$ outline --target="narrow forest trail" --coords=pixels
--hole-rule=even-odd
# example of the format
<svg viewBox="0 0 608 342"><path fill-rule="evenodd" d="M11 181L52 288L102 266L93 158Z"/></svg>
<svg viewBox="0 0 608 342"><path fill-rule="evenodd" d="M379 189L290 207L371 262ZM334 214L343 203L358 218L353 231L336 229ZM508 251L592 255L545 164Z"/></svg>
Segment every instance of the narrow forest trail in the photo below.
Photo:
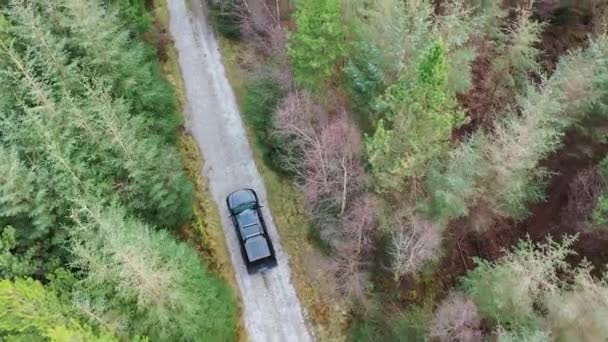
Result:
<svg viewBox="0 0 608 342"><path fill-rule="evenodd" d="M250 341L309 341L313 339L308 330L299 301L291 281L287 255L283 250L267 203L264 182L257 170L232 90L226 77L214 32L208 22L206 9L203 0L191 0L191 5L188 9L184 0L168 0L170 9L170 30L179 54L179 62L186 88L186 126L197 142L205 160L204 175L208 178L211 191L220 213L243 305L244 320ZM279 265L263 274L249 275L244 266L236 233L231 223L225 204L225 197L231 192L240 188L254 188L258 193L261 201L269 232L274 244Z"/></svg>

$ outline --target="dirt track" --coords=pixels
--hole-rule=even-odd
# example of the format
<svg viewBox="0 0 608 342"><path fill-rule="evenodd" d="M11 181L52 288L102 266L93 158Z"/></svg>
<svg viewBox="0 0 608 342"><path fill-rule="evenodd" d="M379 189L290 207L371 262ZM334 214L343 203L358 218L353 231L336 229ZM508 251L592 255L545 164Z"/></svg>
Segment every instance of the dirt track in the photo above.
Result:
<svg viewBox="0 0 608 342"><path fill-rule="evenodd" d="M233 92L227 80L214 33L208 23L204 1L190 0L192 5L187 8L184 0L168 0L171 18L170 27L179 55L179 62L185 83L187 102L185 110L187 118L186 126L198 143L205 160L204 175L208 178L212 194L219 209L243 304L243 318L250 341L312 341L297 295L291 282L287 255L283 251L277 231L268 208L263 180L257 170L236 103ZM224 200L227 194L239 188L254 188L260 197L269 232L274 244L279 265L263 274L249 275L244 267L236 234L228 216Z"/></svg>

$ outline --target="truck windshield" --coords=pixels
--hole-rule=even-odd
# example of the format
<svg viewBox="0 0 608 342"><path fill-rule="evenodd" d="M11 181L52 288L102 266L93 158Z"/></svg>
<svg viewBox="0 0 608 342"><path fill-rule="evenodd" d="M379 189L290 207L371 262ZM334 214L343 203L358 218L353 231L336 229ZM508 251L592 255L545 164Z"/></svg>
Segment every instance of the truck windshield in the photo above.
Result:
<svg viewBox="0 0 608 342"><path fill-rule="evenodd" d="M255 202L248 202L250 203L245 203L241 204L234 208L235 215L236 214L238 214L248 209L254 209L256 205Z"/></svg>

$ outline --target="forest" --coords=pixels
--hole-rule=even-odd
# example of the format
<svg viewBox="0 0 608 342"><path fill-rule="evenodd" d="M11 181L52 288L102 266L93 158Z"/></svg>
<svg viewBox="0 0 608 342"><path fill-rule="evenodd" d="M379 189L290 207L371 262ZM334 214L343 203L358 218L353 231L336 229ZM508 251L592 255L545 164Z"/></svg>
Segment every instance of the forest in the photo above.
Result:
<svg viewBox="0 0 608 342"><path fill-rule="evenodd" d="M290 243L312 247L314 265L306 264L286 245L298 293L310 315L316 338L321 341L606 341L608 332L608 0L214 0L210 13L221 40L226 64L245 76L243 87L233 83L255 150L279 181L265 174L277 227L302 216L306 223L305 237ZM0 0L0 341L232 341L240 339L238 298L230 282L216 270L209 239L188 240L201 222L199 183L188 170L179 91L162 68L171 40L153 10L161 0ZM286 214L272 199L280 191L302 206ZM313 288L332 300L308 300L302 289ZM313 271L319 271L326 282L305 278ZM336 331L331 320L344 316Z"/></svg>
<svg viewBox="0 0 608 342"><path fill-rule="evenodd" d="M215 27L223 37L225 54L236 49L236 69L246 76L240 106L265 164L302 195L306 220L310 224L307 241L323 254L325 273L333 275L330 284L349 314L339 340L368 341L604 341L608 336L608 132L608 2L604 0L569 1L565 0L301 0L297 1L235 0L216 3L212 11ZM332 318L314 317L319 305L309 307L319 337ZM312 280L307 287L322 285Z"/></svg>
<svg viewBox="0 0 608 342"><path fill-rule="evenodd" d="M75 0L33 1L9 0L0 3L0 341L227 341L236 339L237 306L234 292L225 280L210 270L208 261L190 244L181 240L181 230L197 220L193 210L194 190L178 148L182 118L174 89L161 72L154 34L153 19L144 1Z"/></svg>

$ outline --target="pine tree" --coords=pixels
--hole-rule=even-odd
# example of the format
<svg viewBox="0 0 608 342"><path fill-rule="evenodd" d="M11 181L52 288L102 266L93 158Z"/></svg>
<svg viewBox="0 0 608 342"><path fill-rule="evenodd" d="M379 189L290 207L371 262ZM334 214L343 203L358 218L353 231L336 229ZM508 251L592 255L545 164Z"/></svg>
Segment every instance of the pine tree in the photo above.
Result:
<svg viewBox="0 0 608 342"><path fill-rule="evenodd" d="M45 288L40 282L29 279L17 279L13 282L8 280L0 280L0 335L10 340L35 341L46 340L59 342L64 341L118 341L111 334L103 330L96 334L90 326L80 323L73 309L69 304L62 303L53 292Z"/></svg>
<svg viewBox="0 0 608 342"><path fill-rule="evenodd" d="M495 38L496 50L495 54L496 56L492 62L492 70L495 74L495 82L492 96L510 104L512 100L516 100L516 96L524 95L527 90L529 78L532 73L540 73L541 69L538 60L541 52L537 47L541 39L541 34L545 25L532 19L533 12L528 9L520 9L518 15L517 19L509 28L506 34L498 32Z"/></svg>
<svg viewBox="0 0 608 342"><path fill-rule="evenodd" d="M150 28L150 25L152 21L151 15L147 12L145 0L103 0L103 3L108 3L116 8L122 21L126 22L130 29L138 33L143 33Z"/></svg>
<svg viewBox="0 0 608 342"><path fill-rule="evenodd" d="M536 245L529 240L522 240L512 251L508 253L495 264L478 258L476 268L467 274L462 283L467 292L476 304L483 316L498 324L513 330L537 328L542 324L541 317L534 307L543 300L546 293L558 291L560 283L559 272L569 269L565 258L574 253L570 250L576 237L565 237L561 243L555 242L549 238L545 243Z"/></svg>
<svg viewBox="0 0 608 342"><path fill-rule="evenodd" d="M592 276L592 267L586 263L574 270L572 283L565 285L562 291L550 293L545 302L547 310L546 325L551 332L551 335L555 337L555 341L599 341L608 336L608 327L605 323L608 319L608 273L605 273L603 279L598 279Z"/></svg>
<svg viewBox="0 0 608 342"><path fill-rule="evenodd" d="M347 61L343 70L346 81L345 85L351 96L351 100L357 105L357 110L366 115L367 125L373 126L378 118L377 102L384 93L387 87L395 82L401 71L414 64L419 52L425 50L432 41L432 23L431 18L433 11L432 6L429 1L409 1L391 0L372 2L364 0L345 1L345 13L344 18L348 40L352 41L347 51Z"/></svg>
<svg viewBox="0 0 608 342"><path fill-rule="evenodd" d="M22 45L12 47L4 46L9 56L7 67L7 79L15 82L6 85L7 89L22 89L21 95L13 90L15 103L24 111L32 109L19 97L43 95L35 100L47 106L58 120L53 118L53 124L62 126L60 135L71 142L64 142L59 145L75 144L77 140L80 147L73 157L92 168L82 168L83 178L103 180L112 179L112 184L100 184L100 188L111 188L119 193L128 207L153 222L170 226L180 223L190 215L191 189L181 168L176 149L165 144L162 136L150 134L146 112L137 112L138 106L135 102L141 100L136 93L124 98L119 98L113 82L122 81L120 73L102 75L98 72L112 72L113 68L87 67L95 61L87 62L87 56L79 56L77 64L71 61L68 51L75 48L71 34L69 39L53 32L53 23L47 20L31 5L12 7L11 17L20 19L12 31ZM121 36L126 34L111 27L118 26L114 17L104 17L100 9L87 8L87 17L91 20L84 23L74 23L67 14L57 15L56 11L66 5L65 11L82 10L83 2L75 1L50 5L45 9L49 17L57 18L74 25L82 24L95 25L99 38L87 31L88 44L103 44L104 53L110 54L111 60L129 50L124 41L109 43L103 40L107 34ZM136 79L129 80L131 89L146 90L146 84L155 80L150 77L137 72L138 68L133 68ZM22 131L25 139L30 139L29 128L23 127ZM158 94L152 91L147 95L158 99ZM26 140L22 145L27 146L34 143ZM109 33L102 30L109 26Z"/></svg>
<svg viewBox="0 0 608 342"><path fill-rule="evenodd" d="M78 201L78 209L74 213L75 226L73 252L76 256L74 265L86 271L83 286L77 295L82 306L105 321L113 322L112 326L122 326L130 335L145 334L154 340L230 340L234 338L234 300L227 286L201 266L196 253L190 248L177 242L164 231L155 231L131 218L126 217L123 209L115 207L101 207L93 200L83 198Z"/></svg>
<svg viewBox="0 0 608 342"><path fill-rule="evenodd" d="M386 89L387 78L386 69L386 61L384 61L384 53L375 43L364 41L358 41L353 43L351 48L352 52L346 65L343 71L346 77L346 86L351 96L352 100L356 105L358 111L369 115L375 111L376 102Z"/></svg>
<svg viewBox="0 0 608 342"><path fill-rule="evenodd" d="M288 51L293 63L295 78L302 85L311 90L317 90L335 74L338 61L344 54L344 31L341 16L341 0L305 0L298 3L296 14L296 24L297 30L291 36Z"/></svg>
<svg viewBox="0 0 608 342"><path fill-rule="evenodd" d="M487 143L487 137L482 132L478 131L470 137L468 141L448 152L447 162L439 161L431 165L425 184L428 192L433 195L420 207L429 217L438 222L445 221L450 218L467 216L468 212L468 200L477 192L475 180L481 175L481 171L487 167L483 155L479 152L482 146Z"/></svg>
<svg viewBox="0 0 608 342"><path fill-rule="evenodd" d="M498 325L499 340L512 341L547 341L549 336L556 341L597 341L603 339L608 333L605 323L608 316L608 273L602 278L592 277L592 267L585 261L574 267L565 259L574 253L572 247L576 237L565 236L560 244L550 239L544 242L535 244L528 240L521 241L515 248L496 262L477 260L477 267L468 273L461 283L476 304L479 311L485 318Z"/></svg>
<svg viewBox="0 0 608 342"><path fill-rule="evenodd" d="M382 52L380 57L371 60L379 65L385 75L390 78L389 83L394 82L399 74L410 67L414 66L420 57L438 38L435 34L433 22L434 9L432 2L427 0L417 1L386 0L380 1L353 0L345 3L346 9L345 20L349 34L356 41L355 45L365 44L373 47L373 49L365 49L373 55ZM361 56L356 54L363 51L355 49L348 56L356 65L366 62L368 54Z"/></svg>
<svg viewBox="0 0 608 342"><path fill-rule="evenodd" d="M62 37L71 51L75 51L80 65L88 76L109 77L105 80L110 86L112 97L125 99L129 102L130 112L142 117L148 129L170 142L175 142L177 129L181 118L177 114L175 95L170 83L161 76L154 51L143 43L132 38L129 31L124 28L116 13L88 0L55 1L55 6L46 6L41 18L54 17L55 21L42 21L48 25L65 30L71 33ZM56 6L62 9L62 15L58 15ZM132 2L141 3L141 0L129 0ZM143 5L137 3L135 7ZM92 26L95 30L91 31Z"/></svg>
<svg viewBox="0 0 608 342"><path fill-rule="evenodd" d="M0 40L4 40L8 38L7 32L9 25L9 24L4 14L0 14Z"/></svg>
<svg viewBox="0 0 608 342"><path fill-rule="evenodd" d="M366 140L366 150L376 183L381 190L398 190L408 178L419 179L423 177L429 164L447 152L452 129L463 121L463 113L458 110L455 95L448 90L448 69L444 45L438 40L422 57L417 66L413 82L404 77L396 84L388 88L379 105L386 111L385 119L381 119L374 135Z"/></svg>
<svg viewBox="0 0 608 342"><path fill-rule="evenodd" d="M443 11L442 15L437 18L436 27L437 35L445 45L447 55L448 71L448 89L456 93L466 92L471 86L472 80L471 67L475 54L471 41L480 36L483 22L485 20L484 16L474 12L472 7L470 1L456 0L442 3Z"/></svg>
<svg viewBox="0 0 608 342"><path fill-rule="evenodd" d="M443 220L465 214L468 206L484 203L502 215L520 218L526 214L528 202L543 199L543 185L548 172L538 165L540 161L560 146L562 138L568 128L584 119L588 114L589 105L596 103L606 95L606 88L599 86L597 81L605 78L608 73L608 65L605 60L608 53L608 37L600 36L591 41L588 48L573 52L561 59L554 73L539 86L528 85L525 96L519 99L519 109L508 113L496 125L494 132L478 132L458 147L448 160L433 171L430 185L431 203L437 219ZM474 169L467 168L471 160L478 160L478 165ZM453 170L467 170L467 172L454 173ZM441 184L450 184L455 186L445 187ZM463 189L460 185L465 185L471 189ZM455 202L459 208L453 210ZM480 156L472 158L471 153ZM467 154L469 158L460 158Z"/></svg>
<svg viewBox="0 0 608 342"><path fill-rule="evenodd" d="M34 194L34 174L29 170L23 166L16 152L5 149L0 145L0 218L4 218L17 216L26 215L32 210L31 200Z"/></svg>
<svg viewBox="0 0 608 342"><path fill-rule="evenodd" d="M496 204L499 209L515 217L520 217L525 214L527 203L543 198L542 186L546 171L538 165L543 158L560 146L562 138L567 128L583 119L588 113L586 107L606 93L606 88L598 87L595 80L608 76L608 65L605 60L608 53L608 37L602 36L594 40L586 50L575 52L561 60L555 72L541 86L539 90L530 88L525 99L520 101L521 113L511 115L497 124L492 142L484 146L484 154L489 157L489 164L493 168L481 183L486 193L481 195L484 199Z"/></svg>
<svg viewBox="0 0 608 342"><path fill-rule="evenodd" d="M34 249L30 248L23 252L15 252L17 245L17 240L15 237L15 229L11 226L6 226L1 229L0 242L0 276L7 278L26 276L34 273L38 270L42 268L38 259L34 257Z"/></svg>
<svg viewBox="0 0 608 342"><path fill-rule="evenodd" d="M351 93L352 101L359 107L359 111L373 119L378 119L378 102L387 87L405 78L413 77L410 71L438 39L443 42L448 68L448 78L447 87L450 91L457 92L463 91L471 86L470 62L475 57L469 43L470 38L478 34L481 27L482 17L472 12L465 1L452 1L443 3L441 16L435 13L432 1L415 1L387 0L370 2L363 0L353 0L345 4L345 20L347 27L347 36L353 43L349 46L346 65L344 69L347 90Z"/></svg>

